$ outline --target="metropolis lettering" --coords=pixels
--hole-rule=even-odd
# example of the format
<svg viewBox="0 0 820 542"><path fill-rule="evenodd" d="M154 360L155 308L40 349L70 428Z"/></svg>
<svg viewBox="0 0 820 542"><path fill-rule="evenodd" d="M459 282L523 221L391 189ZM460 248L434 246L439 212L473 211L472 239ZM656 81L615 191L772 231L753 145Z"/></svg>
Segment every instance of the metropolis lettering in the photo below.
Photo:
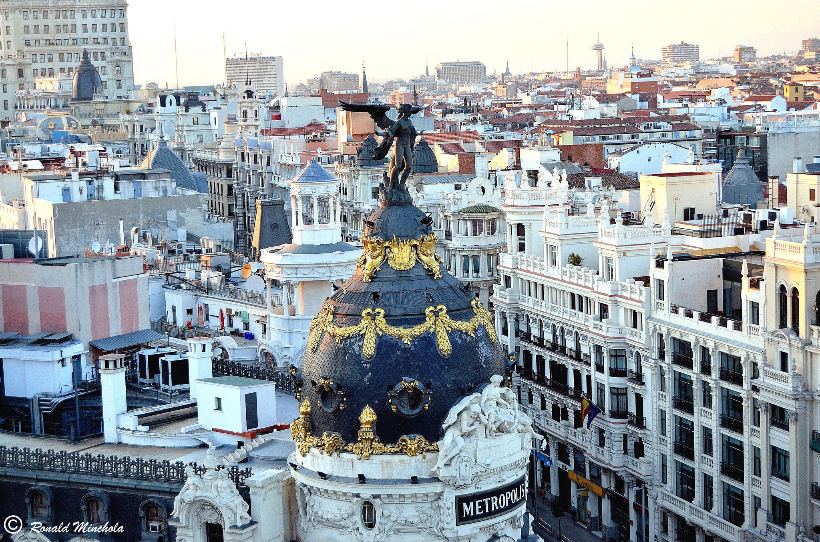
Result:
<svg viewBox="0 0 820 542"><path fill-rule="evenodd" d="M523 476L516 481L506 485L486 491L467 495L456 496L456 525L467 524L499 516L512 510L523 504L526 497L526 483Z"/></svg>

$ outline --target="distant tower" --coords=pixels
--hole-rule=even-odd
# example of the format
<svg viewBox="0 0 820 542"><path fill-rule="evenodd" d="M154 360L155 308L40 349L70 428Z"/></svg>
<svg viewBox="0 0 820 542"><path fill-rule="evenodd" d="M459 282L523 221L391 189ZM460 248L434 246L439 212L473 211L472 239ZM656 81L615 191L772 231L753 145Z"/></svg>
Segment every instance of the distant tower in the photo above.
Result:
<svg viewBox="0 0 820 542"><path fill-rule="evenodd" d="M633 43L631 50L630 63L630 67L636 67L637 65L637 61L634 50L634 45Z"/></svg>
<svg viewBox="0 0 820 542"><path fill-rule="evenodd" d="M427 60L425 62L425 77L429 77L429 66Z"/></svg>
<svg viewBox="0 0 820 542"><path fill-rule="evenodd" d="M506 64L506 68L504 74L506 76L510 76L511 74L509 65L509 61L507 59Z"/></svg>
<svg viewBox="0 0 820 542"><path fill-rule="evenodd" d="M368 85L365 66L363 61L362 74L362 92L364 93L368 93Z"/></svg>
<svg viewBox="0 0 820 542"><path fill-rule="evenodd" d="M600 36L598 33L598 39L596 44L592 46L591 50L596 51L597 57L597 71L602 72L605 70L603 53L604 45L600 41Z"/></svg>

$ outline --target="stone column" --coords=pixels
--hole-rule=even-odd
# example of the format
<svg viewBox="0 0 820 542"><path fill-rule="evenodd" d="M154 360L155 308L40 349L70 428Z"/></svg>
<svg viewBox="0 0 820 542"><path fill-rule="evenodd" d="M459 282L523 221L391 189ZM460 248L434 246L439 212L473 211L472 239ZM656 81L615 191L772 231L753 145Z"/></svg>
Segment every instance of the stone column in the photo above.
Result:
<svg viewBox="0 0 820 542"><path fill-rule="evenodd" d="M799 473L799 457L803 449L799 448L798 435L798 413L793 411L788 411L789 431L789 448L790 452L789 471L789 487L790 507L789 524L796 524L798 509L804 500L800 494L799 488L800 484Z"/></svg>
<svg viewBox="0 0 820 542"><path fill-rule="evenodd" d="M635 509L634 505L638 497L637 487L630 487L627 493L628 497L628 508L630 524L629 537L629 541L638 541L639 515Z"/></svg>
<svg viewBox="0 0 820 542"><path fill-rule="evenodd" d="M318 197L314 195L311 198L312 210L313 224L314 226L318 225L319 221L318 206Z"/></svg>
<svg viewBox="0 0 820 542"><path fill-rule="evenodd" d="M551 439L549 444L550 450L550 456L553 462L550 468L550 492L552 496L552 501L555 502L559 495L558 467L557 464L557 444L554 439Z"/></svg>
<svg viewBox="0 0 820 542"><path fill-rule="evenodd" d="M753 510L754 503L752 494L751 481L751 474L753 471L753 464L751 445L744 447L744 480L743 484L744 498L744 528L750 528L754 525ZM743 410L744 420L752 421L752 400L750 396L751 391L744 391L743 402ZM744 443L750 442L750 424L744 424ZM751 371L745 371L747 374Z"/></svg>
<svg viewBox="0 0 820 542"><path fill-rule="evenodd" d="M272 300L271 283L271 279L265 277L266 291L266 309L267 307L266 316L266 339L271 342L272 339L271 321L272 309Z"/></svg>
<svg viewBox="0 0 820 542"><path fill-rule="evenodd" d="M770 448L769 433L770 429L769 406L766 402L760 402L759 406L760 412L761 473L761 507L757 512L757 527L765 529L769 511L771 498L770 479Z"/></svg>
<svg viewBox="0 0 820 542"><path fill-rule="evenodd" d="M605 537L610 536L612 530L611 507L611 502L608 496L605 494L603 498L602 505L601 530L604 536ZM604 483L604 487L611 487L611 475L607 474L602 476L602 482Z"/></svg>

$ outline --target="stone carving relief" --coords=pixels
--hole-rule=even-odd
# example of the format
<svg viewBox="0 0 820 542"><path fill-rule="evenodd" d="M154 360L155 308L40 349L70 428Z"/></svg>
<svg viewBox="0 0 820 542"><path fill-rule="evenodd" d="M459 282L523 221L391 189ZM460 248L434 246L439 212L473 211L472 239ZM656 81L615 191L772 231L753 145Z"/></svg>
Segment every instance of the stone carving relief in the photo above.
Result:
<svg viewBox="0 0 820 542"><path fill-rule="evenodd" d="M530 447L530 439L538 437L532 427L532 420L517 408L517 398L511 389L501 386L503 379L500 375L494 375L487 386L480 392L468 396L452 407L443 423L444 436L439 443L439 458L432 470L443 481L457 487L462 487L472 484L478 478L487 478L498 474L492 465L494 457L478 457L477 450L480 443L507 435L520 435L522 449Z"/></svg>
<svg viewBox="0 0 820 542"><path fill-rule="evenodd" d="M217 469L212 465L200 476L194 471L193 467L189 466L185 469L186 481L182 489L175 499L172 517L177 518L182 526L195 527L203 522L220 523L226 528L233 526L243 526L250 522L249 505L242 497L231 479L226 469Z"/></svg>

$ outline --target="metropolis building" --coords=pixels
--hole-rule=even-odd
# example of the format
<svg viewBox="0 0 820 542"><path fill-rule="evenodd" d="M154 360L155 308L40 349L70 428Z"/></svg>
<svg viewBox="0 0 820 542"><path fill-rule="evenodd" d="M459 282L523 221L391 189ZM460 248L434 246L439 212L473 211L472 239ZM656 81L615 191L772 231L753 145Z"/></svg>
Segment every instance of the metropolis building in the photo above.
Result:
<svg viewBox="0 0 820 542"><path fill-rule="evenodd" d="M246 481L247 497L239 493L222 470L211 465L202 473L191 470L175 502L170 521L179 542L300 540L306 542L403 540L515 541L521 538L527 490L526 466L535 435L529 417L518 409L516 393L504 384L505 359L489 312L454 277L443 271L429 217L413 205L382 204L368 221L363 240L365 248L353 276L328 298L311 324L301 368L294 371L300 403L298 418L289 425L293 442L271 441L245 455L254 473ZM294 446L285 466L270 464L272 446Z"/></svg>

